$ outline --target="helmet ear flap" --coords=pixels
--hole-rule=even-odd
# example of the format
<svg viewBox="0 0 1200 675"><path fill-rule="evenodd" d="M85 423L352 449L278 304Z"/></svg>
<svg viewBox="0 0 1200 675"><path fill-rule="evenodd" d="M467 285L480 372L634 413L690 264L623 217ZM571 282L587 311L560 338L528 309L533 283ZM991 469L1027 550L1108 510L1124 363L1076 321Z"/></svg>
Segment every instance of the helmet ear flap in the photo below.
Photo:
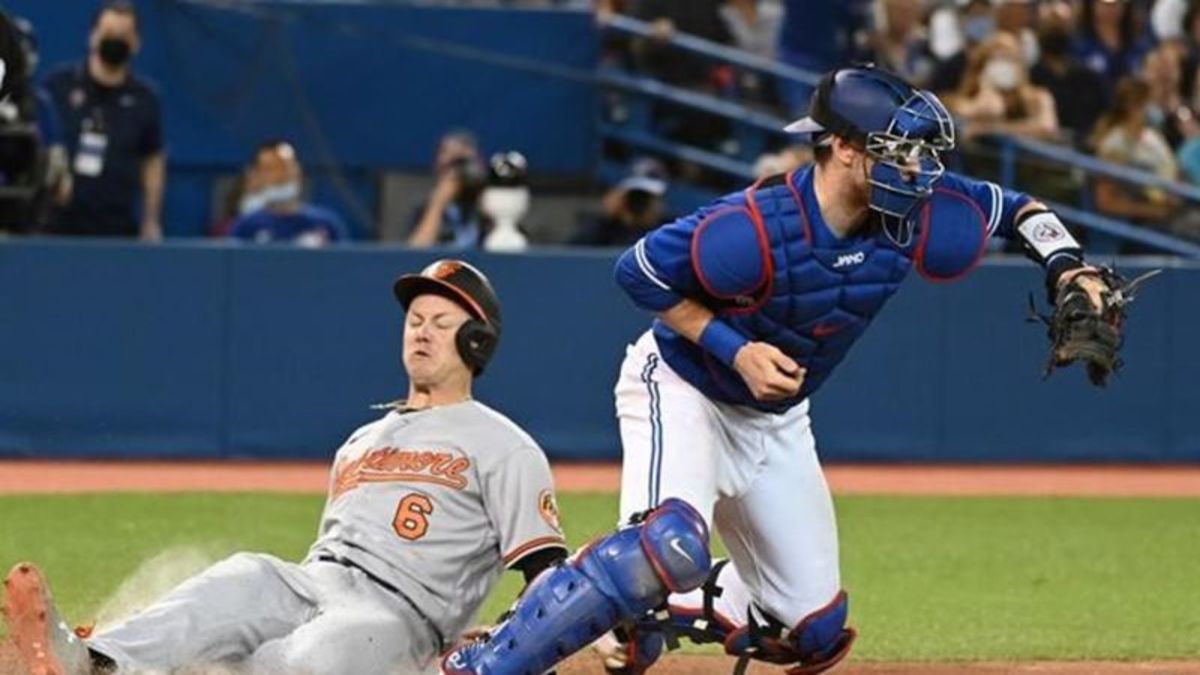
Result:
<svg viewBox="0 0 1200 675"><path fill-rule="evenodd" d="M455 340L457 351L464 362L476 376L480 375L493 354L498 344L498 335L494 328L486 322L481 320L472 318L464 323L458 330L455 336Z"/></svg>

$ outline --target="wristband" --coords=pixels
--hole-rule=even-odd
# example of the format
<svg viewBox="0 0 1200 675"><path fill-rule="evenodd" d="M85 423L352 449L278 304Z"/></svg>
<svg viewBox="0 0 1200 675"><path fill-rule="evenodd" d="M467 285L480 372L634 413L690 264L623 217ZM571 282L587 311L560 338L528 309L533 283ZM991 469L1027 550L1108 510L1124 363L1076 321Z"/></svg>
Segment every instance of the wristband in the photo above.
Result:
<svg viewBox="0 0 1200 675"><path fill-rule="evenodd" d="M724 321L714 317L707 325L699 337L698 344L732 369L736 353L750 341Z"/></svg>
<svg viewBox="0 0 1200 675"><path fill-rule="evenodd" d="M1054 258L1066 255L1071 256L1078 260L1082 257L1082 248L1055 214L1047 210L1038 209L1025 212L1018 220L1016 224L1017 231L1025 245L1028 253L1035 261L1044 266L1051 262Z"/></svg>
<svg viewBox="0 0 1200 675"><path fill-rule="evenodd" d="M1016 228L1025 246L1027 255L1046 269L1046 288L1049 301L1052 305L1056 298L1058 281L1065 272L1082 267L1082 248L1054 213L1041 209L1026 211L1017 221Z"/></svg>

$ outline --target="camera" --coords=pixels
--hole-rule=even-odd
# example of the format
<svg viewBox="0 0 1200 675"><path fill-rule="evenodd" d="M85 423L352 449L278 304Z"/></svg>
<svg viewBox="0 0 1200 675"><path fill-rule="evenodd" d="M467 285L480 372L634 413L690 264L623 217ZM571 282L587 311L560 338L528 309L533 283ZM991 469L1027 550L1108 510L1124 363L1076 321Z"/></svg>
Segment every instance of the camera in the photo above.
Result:
<svg viewBox="0 0 1200 675"><path fill-rule="evenodd" d="M469 156L463 156L449 162L448 169L456 174L459 181L458 201L465 201L478 196L485 187L487 180L487 172L483 164L477 157Z"/></svg>

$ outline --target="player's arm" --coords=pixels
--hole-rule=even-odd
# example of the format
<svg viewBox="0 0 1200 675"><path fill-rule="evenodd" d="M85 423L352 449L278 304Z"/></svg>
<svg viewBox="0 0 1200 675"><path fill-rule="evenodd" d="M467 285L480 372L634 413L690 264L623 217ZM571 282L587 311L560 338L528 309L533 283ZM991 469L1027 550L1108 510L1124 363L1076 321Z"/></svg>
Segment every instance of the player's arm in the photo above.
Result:
<svg viewBox="0 0 1200 675"><path fill-rule="evenodd" d="M992 182L971 179L957 174L947 173L944 187L965 193L976 203L987 218L988 235L1019 241L1028 257L1045 269L1047 290L1052 299L1058 289L1083 272L1095 272L1096 268L1086 263L1082 247L1057 215L1043 203L1024 193L1003 188ZM1099 307L1101 294L1105 287L1098 278L1080 279Z"/></svg>
<svg viewBox="0 0 1200 675"><path fill-rule="evenodd" d="M741 375L752 393L760 400L776 400L796 395L803 381L804 369L773 345L751 340L718 316L705 302L709 298L753 295L769 268L760 244L759 234L748 211L735 207L717 207L674 221L646 235L620 257L616 267L616 280L638 307L655 313L668 327L704 349Z"/></svg>

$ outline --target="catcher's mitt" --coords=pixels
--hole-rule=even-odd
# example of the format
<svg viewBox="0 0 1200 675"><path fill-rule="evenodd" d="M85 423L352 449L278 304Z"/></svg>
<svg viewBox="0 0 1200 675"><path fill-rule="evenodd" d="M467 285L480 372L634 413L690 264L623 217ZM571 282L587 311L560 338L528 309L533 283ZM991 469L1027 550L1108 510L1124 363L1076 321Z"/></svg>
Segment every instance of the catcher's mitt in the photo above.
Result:
<svg viewBox="0 0 1200 675"><path fill-rule="evenodd" d="M1039 313L1030 294L1031 320L1039 321L1046 326L1051 344L1050 356L1044 374L1047 378L1057 367L1065 367L1076 361L1084 361L1090 381L1097 386L1105 386L1109 375L1119 369L1122 364L1119 353L1123 340L1122 328L1125 316L1124 308L1132 301L1139 285L1162 270L1152 270L1128 282L1111 268L1090 268L1078 273L1062 286L1054 297L1054 311L1052 315ZM1101 294L1102 307L1097 307L1080 281L1083 277L1099 279L1106 288Z"/></svg>

